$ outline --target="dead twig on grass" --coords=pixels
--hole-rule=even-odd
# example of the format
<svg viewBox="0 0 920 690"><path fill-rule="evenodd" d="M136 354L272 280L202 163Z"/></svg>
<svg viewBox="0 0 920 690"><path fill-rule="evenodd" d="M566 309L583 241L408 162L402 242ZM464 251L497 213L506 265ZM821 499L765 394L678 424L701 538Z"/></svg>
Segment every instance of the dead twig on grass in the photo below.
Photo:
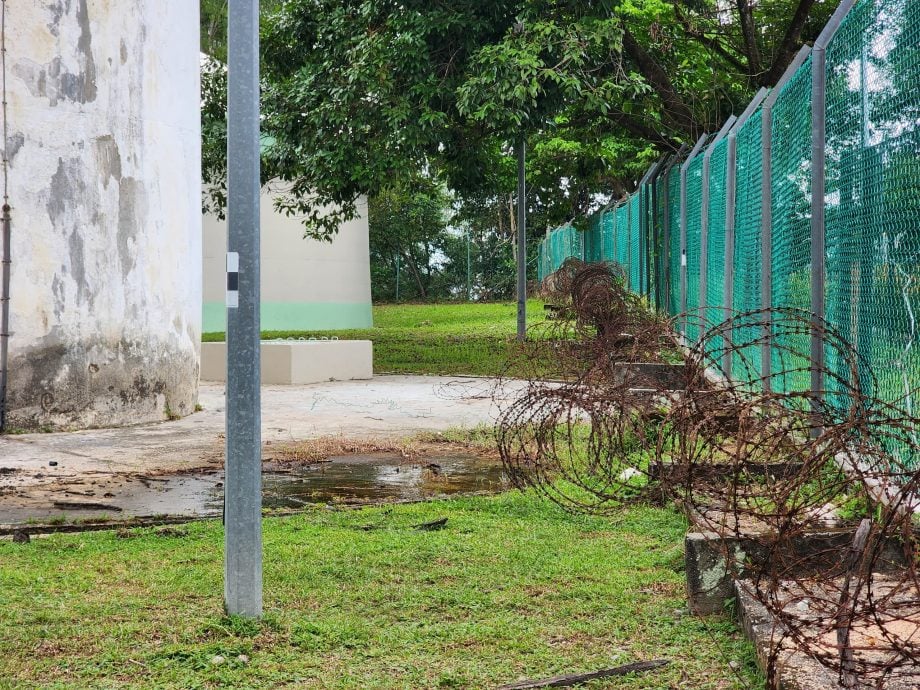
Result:
<svg viewBox="0 0 920 690"><path fill-rule="evenodd" d="M670 660L662 659L644 662L636 662L616 667L586 673L563 675L537 680L527 680L501 686L496 690L536 690L542 688L557 687L570 687L588 682L592 680L610 677L621 676L637 673L642 673L661 668L669 664Z"/></svg>

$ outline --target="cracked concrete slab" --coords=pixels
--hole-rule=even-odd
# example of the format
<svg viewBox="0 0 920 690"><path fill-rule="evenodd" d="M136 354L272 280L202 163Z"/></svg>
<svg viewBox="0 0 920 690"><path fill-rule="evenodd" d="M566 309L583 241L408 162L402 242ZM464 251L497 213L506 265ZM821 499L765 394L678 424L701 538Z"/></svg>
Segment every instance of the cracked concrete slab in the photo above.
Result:
<svg viewBox="0 0 920 690"><path fill-rule="evenodd" d="M494 422L499 408L493 397L494 380L457 377L380 376L368 381L331 382L301 386L264 386L262 390L262 443L287 442L329 435L341 435L354 438L399 437L423 430L439 430L460 426L470 427ZM223 436L225 429L224 384L201 383L199 401L204 410L179 420L138 426L59 433L0 436L0 473L0 487L22 487L89 475L132 474L157 474L220 466L223 462ZM505 395L522 384L503 382Z"/></svg>

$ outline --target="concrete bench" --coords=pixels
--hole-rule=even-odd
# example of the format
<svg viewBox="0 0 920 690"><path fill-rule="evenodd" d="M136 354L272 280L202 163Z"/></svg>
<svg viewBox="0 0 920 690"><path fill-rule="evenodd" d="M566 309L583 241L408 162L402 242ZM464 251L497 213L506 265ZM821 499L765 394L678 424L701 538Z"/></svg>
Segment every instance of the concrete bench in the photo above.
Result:
<svg viewBox="0 0 920 690"><path fill-rule="evenodd" d="M263 384L306 384L337 380L371 379L373 374L372 342L367 340L279 340L261 342L261 378ZM227 350L225 342L202 342L201 363L201 379L205 381L226 381L227 363Z"/></svg>

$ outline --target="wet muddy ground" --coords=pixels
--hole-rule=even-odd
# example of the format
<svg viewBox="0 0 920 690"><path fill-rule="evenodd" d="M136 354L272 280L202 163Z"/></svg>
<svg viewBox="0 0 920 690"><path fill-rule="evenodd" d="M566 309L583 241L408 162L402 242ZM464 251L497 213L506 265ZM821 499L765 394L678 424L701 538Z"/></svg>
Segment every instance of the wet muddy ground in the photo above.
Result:
<svg viewBox="0 0 920 690"><path fill-rule="evenodd" d="M269 463L263 469L263 506L267 508L294 509L314 504L359 504L391 501L422 500L460 494L494 493L506 489L508 484L502 468L495 460L468 454L438 455L425 458L406 459L396 454L336 456L320 463L290 467ZM223 470L211 469L164 475L139 475L83 474L75 476L58 475L53 483L36 487L33 476L24 476L17 482L18 469L0 468L6 481L0 492L0 524L49 523L71 523L106 518L120 520L136 517L168 516L212 516L221 514L223 495Z"/></svg>

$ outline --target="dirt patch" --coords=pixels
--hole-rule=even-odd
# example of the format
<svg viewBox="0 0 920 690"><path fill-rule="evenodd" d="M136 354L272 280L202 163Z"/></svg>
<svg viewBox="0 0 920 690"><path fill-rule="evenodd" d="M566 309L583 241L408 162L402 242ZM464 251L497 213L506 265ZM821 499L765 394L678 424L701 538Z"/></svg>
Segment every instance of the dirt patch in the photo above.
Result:
<svg viewBox="0 0 920 690"><path fill-rule="evenodd" d="M444 434L437 432L426 433L402 439L357 439L338 436L327 436L295 442L266 443L263 449L263 462L274 463L282 467L286 465L304 465L325 462L334 457L354 455L392 455L411 460L460 454L470 454L481 458L498 459L497 448L488 431L471 430L473 431Z"/></svg>

